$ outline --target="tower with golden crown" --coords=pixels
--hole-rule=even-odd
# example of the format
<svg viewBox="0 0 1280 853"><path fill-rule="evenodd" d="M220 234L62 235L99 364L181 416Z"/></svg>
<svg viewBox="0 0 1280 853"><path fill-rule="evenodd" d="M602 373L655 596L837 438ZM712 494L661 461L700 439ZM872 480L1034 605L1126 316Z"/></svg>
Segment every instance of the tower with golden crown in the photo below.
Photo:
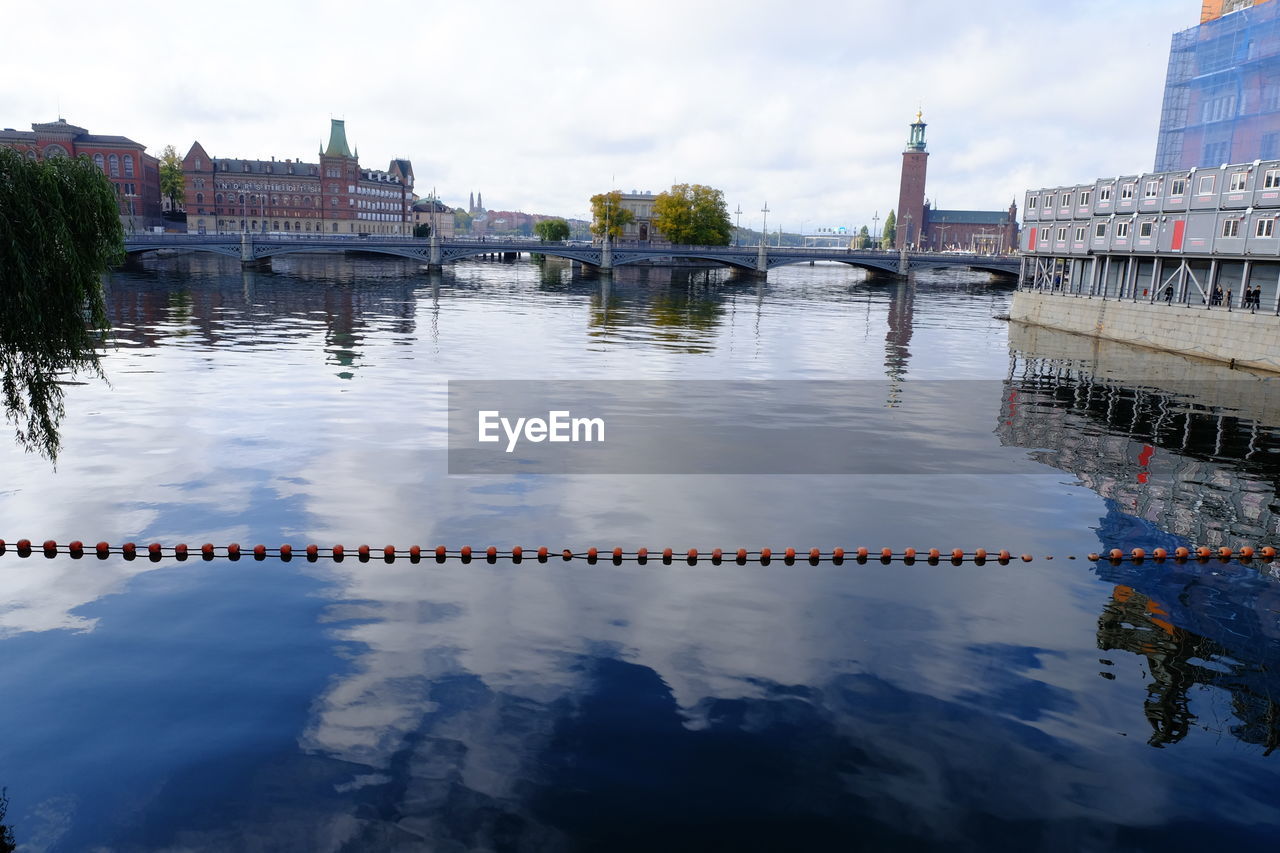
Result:
<svg viewBox="0 0 1280 853"><path fill-rule="evenodd" d="M926 149L925 134L926 123L922 121L922 112L918 111L915 122L910 125L910 137L903 154L898 205L896 213L896 231L895 248L900 249L904 246L918 246L922 244L920 236L925 225L925 191L928 153Z"/></svg>

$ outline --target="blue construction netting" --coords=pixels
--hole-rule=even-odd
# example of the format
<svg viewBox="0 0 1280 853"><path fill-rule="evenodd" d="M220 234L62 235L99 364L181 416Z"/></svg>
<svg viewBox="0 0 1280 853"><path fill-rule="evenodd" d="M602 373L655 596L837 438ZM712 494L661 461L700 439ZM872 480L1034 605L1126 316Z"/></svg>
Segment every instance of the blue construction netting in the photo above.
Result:
<svg viewBox="0 0 1280 853"><path fill-rule="evenodd" d="M1154 168L1156 172L1280 158L1280 2L1273 1L1240 10L1173 35Z"/></svg>

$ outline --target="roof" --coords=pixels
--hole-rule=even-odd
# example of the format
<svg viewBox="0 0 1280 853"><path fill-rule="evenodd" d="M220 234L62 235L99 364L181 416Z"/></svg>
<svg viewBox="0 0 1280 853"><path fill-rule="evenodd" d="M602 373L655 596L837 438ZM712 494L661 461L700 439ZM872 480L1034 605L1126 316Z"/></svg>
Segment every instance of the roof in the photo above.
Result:
<svg viewBox="0 0 1280 853"><path fill-rule="evenodd" d="M244 165L249 165L248 174L270 174L286 176L291 174L295 176L318 176L318 165L299 161L288 162L284 160L247 160L239 158L212 158L215 165L215 170L236 173L246 173ZM294 168L293 172L288 171L290 166Z"/></svg>
<svg viewBox="0 0 1280 853"><path fill-rule="evenodd" d="M334 156L351 157L352 155L346 139L344 120L336 119L331 119L331 132L328 145L324 153L328 156Z"/></svg>
<svg viewBox="0 0 1280 853"><path fill-rule="evenodd" d="M412 210L422 212L431 212L433 209L433 203L435 212L441 212L452 213L454 209L437 199L425 198L415 202L412 206Z"/></svg>
<svg viewBox="0 0 1280 853"><path fill-rule="evenodd" d="M1003 211L947 210L931 210L927 214L927 220L929 224L967 224L990 225L1006 225L1009 221L1009 214L1007 210Z"/></svg>

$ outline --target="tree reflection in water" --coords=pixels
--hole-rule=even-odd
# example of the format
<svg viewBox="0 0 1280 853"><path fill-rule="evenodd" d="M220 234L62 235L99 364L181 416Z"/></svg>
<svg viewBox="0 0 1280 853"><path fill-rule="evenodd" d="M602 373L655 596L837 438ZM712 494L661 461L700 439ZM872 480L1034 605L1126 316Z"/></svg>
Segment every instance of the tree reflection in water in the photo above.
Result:
<svg viewBox="0 0 1280 853"><path fill-rule="evenodd" d="M3 822L6 816L8 804L7 793L7 789L0 788L0 853L13 853L16 849L16 842L15 837L11 828Z"/></svg>

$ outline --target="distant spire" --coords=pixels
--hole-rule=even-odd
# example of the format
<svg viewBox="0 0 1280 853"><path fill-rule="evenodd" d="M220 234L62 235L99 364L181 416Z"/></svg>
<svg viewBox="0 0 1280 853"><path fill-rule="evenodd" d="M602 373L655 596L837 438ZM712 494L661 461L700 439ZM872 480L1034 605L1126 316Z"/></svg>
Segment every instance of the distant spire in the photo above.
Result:
<svg viewBox="0 0 1280 853"><path fill-rule="evenodd" d="M475 213L475 196L473 191L469 197L468 213Z"/></svg>
<svg viewBox="0 0 1280 853"><path fill-rule="evenodd" d="M482 193L477 193L477 206L480 210L484 210L484 207L482 197Z"/></svg>

